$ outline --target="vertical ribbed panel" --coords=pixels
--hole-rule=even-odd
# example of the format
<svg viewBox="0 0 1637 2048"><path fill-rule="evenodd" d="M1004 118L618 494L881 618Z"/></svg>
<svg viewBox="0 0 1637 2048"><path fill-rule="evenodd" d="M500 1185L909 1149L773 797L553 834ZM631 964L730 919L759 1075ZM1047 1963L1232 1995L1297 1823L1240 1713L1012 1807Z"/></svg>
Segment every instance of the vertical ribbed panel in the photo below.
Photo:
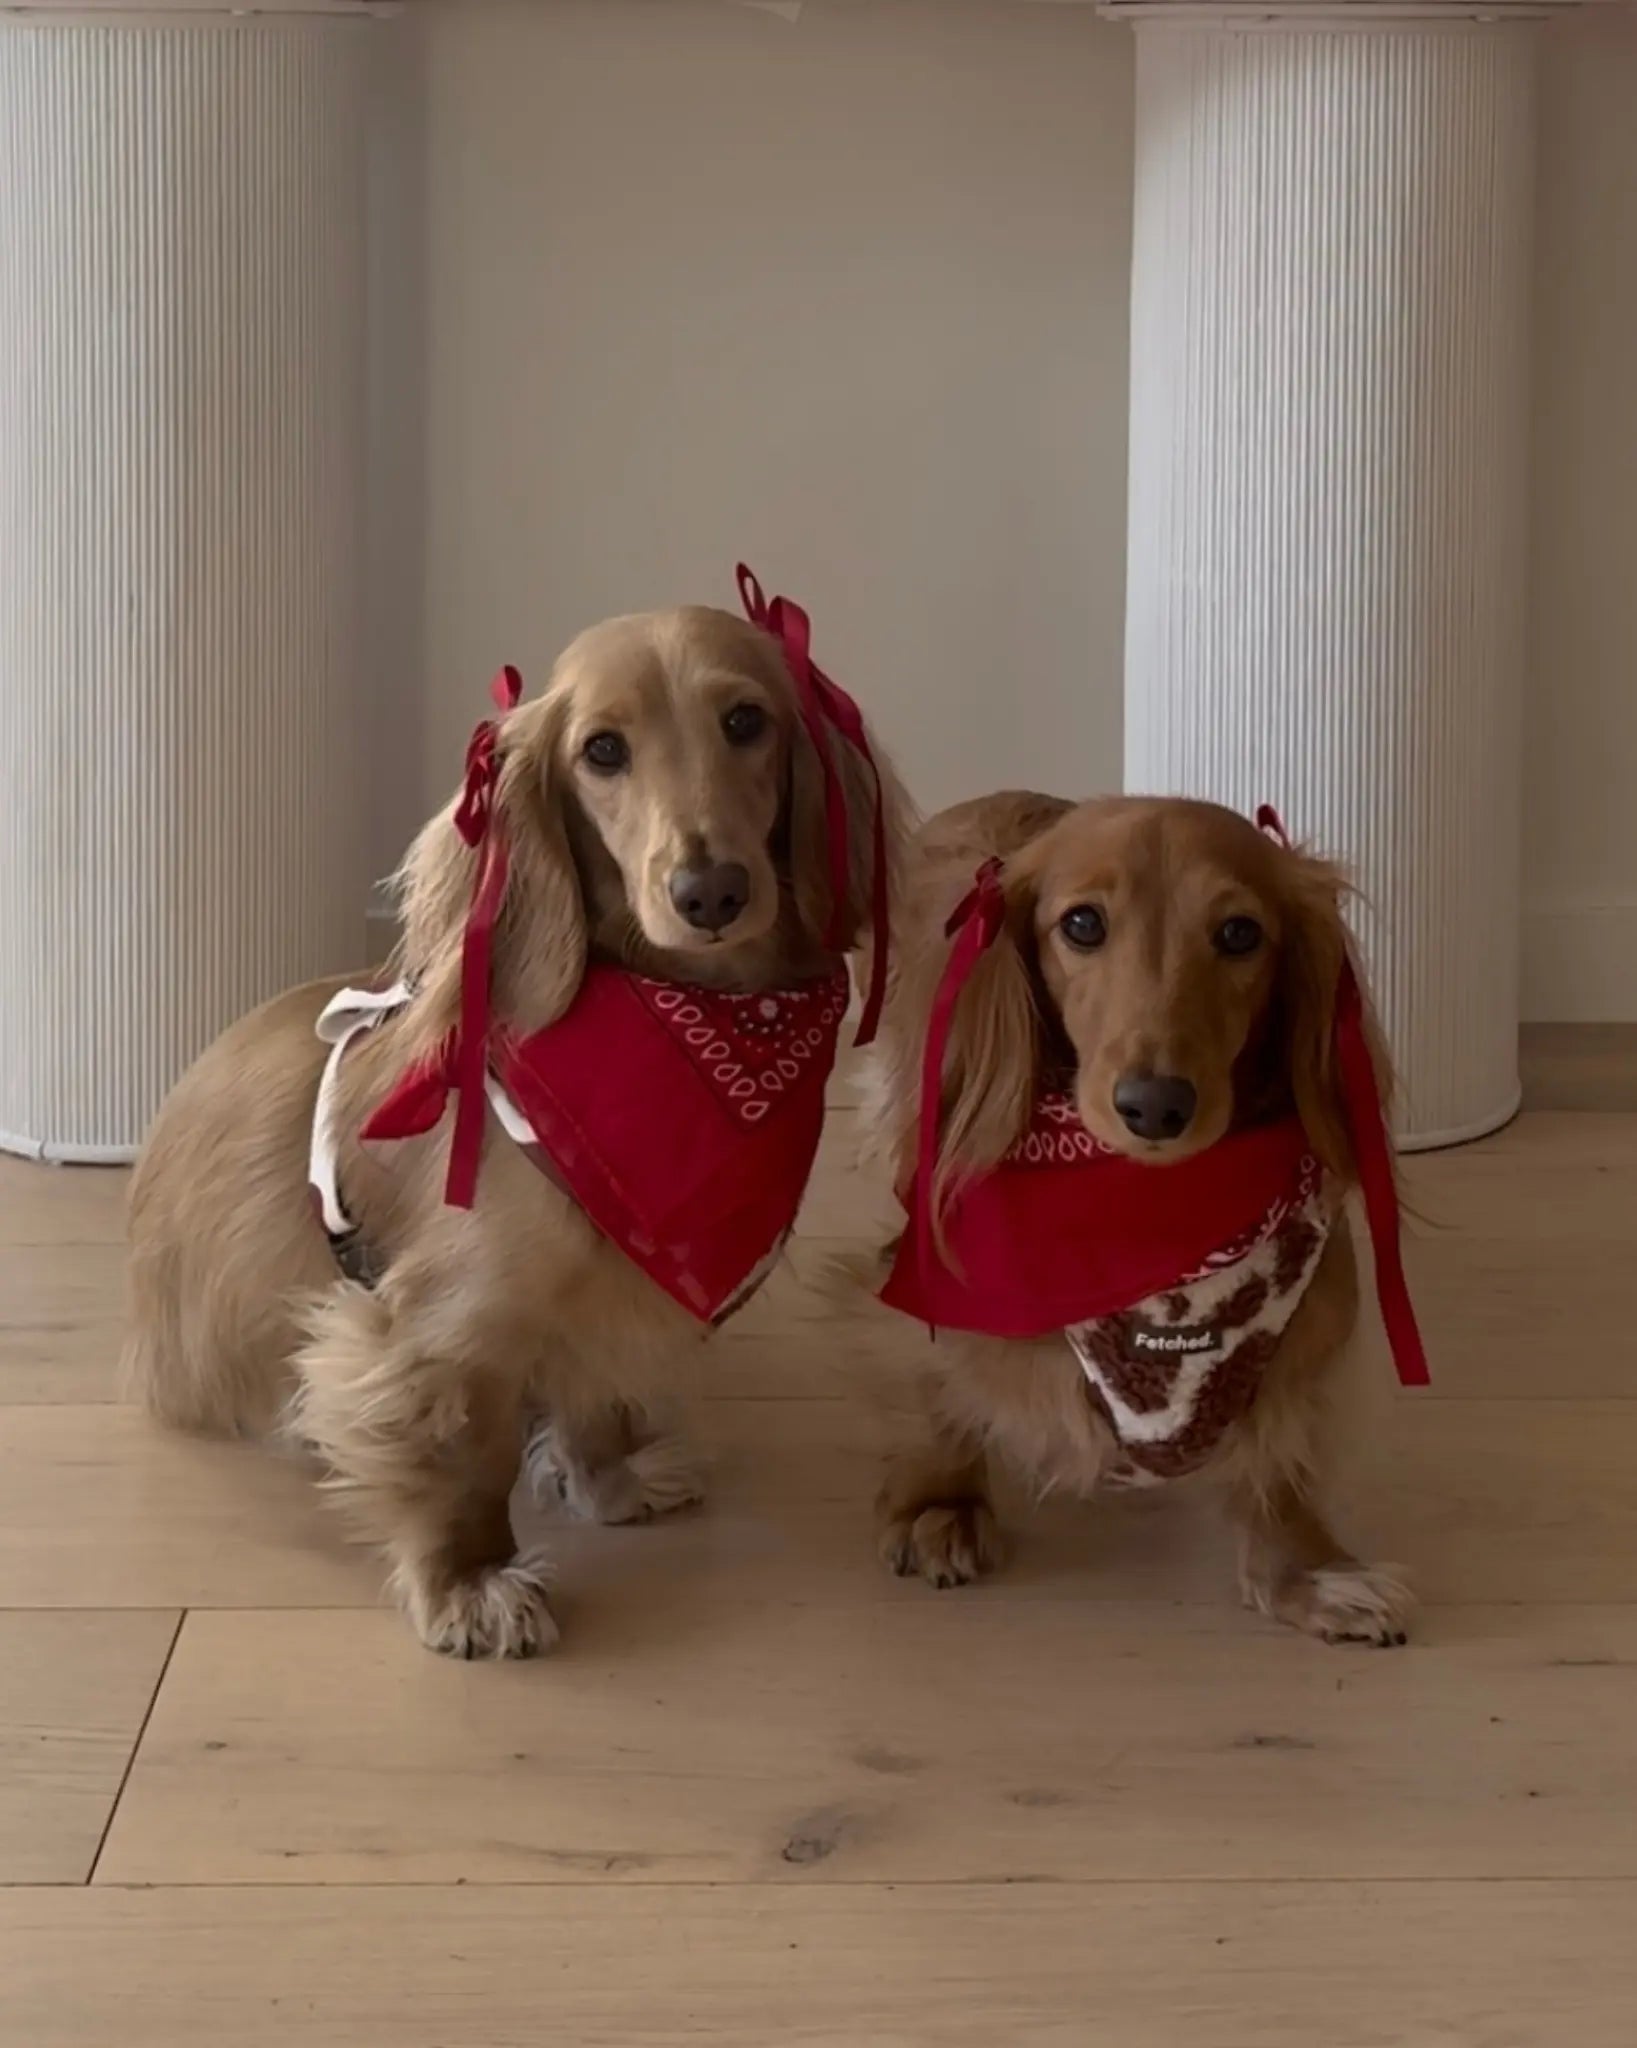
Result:
<svg viewBox="0 0 1637 2048"><path fill-rule="evenodd" d="M1139 28L1126 705L1126 787L1279 805L1293 833L1352 863L1365 894L1356 919L1404 1086L1399 1125L1406 1144L1446 1142L1496 1126L1517 1106L1520 716L1524 636L1528 287L1532 191L1532 41L1526 29L1411 26L1334 31L1167 25Z"/></svg>
<svg viewBox="0 0 1637 2048"><path fill-rule="evenodd" d="M199 1049L236 1014L293 980L346 966L360 953L365 898L357 737L362 499L363 23L291 22L142 27L0 25L0 1144L62 1156L117 1155L137 1143L163 1092Z"/></svg>

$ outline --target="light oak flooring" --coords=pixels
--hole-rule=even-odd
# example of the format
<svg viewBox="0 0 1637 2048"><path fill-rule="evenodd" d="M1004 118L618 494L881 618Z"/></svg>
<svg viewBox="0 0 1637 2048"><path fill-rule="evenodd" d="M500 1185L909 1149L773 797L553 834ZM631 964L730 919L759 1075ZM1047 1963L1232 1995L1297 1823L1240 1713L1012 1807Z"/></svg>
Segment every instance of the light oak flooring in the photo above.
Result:
<svg viewBox="0 0 1637 2048"><path fill-rule="evenodd" d="M0 1163L0 2048L532 2048L542 2043L1179 2048L1631 2048L1637 2012L1637 1115L1545 1109L1479 1147L1412 1162L1411 1259L1437 1378L1430 1395L1397 1395L1377 1346L1347 1486L1349 1528L1372 1553L1409 1564L1429 1600L1418 1639L1402 1653L1324 1649L1237 1611L1225 1541L1200 1503L1150 1500L1015 1514L1012 1567L984 1588L948 1595L884 1578L872 1558L870 1431L844 1385L885 1338L834 1325L802 1287L802 1268L882 1210L848 1165L853 1114L842 1087L798 1260L717 1347L696 1416L717 1468L711 1507L671 1526L560 1532L562 1647L545 1662L500 1668L437 1661L381 1605L373 1566L343 1548L299 1471L245 1448L164 1439L114 1399L123 1176Z"/></svg>

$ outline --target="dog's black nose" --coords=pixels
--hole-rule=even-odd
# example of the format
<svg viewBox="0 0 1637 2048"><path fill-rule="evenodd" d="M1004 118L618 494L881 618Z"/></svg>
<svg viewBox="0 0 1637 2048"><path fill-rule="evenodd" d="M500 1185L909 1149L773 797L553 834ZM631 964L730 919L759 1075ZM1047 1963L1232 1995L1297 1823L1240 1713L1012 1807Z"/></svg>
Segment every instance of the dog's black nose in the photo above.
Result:
<svg viewBox="0 0 1637 2048"><path fill-rule="evenodd" d="M670 881L670 895L677 910L690 925L702 931L720 932L733 923L745 909L749 899L751 877L742 863L716 863L705 866L678 870Z"/></svg>
<svg viewBox="0 0 1637 2048"><path fill-rule="evenodd" d="M1133 1134L1150 1141L1174 1140L1188 1128L1197 1107L1197 1093L1193 1084L1181 1077L1132 1072L1117 1080L1112 1094L1115 1110Z"/></svg>

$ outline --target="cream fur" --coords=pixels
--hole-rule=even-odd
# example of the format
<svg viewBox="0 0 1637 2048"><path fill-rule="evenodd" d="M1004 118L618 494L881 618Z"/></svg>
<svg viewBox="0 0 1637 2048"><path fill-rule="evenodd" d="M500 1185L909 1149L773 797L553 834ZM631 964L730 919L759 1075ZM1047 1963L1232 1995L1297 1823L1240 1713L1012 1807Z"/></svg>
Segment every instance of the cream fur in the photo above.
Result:
<svg viewBox="0 0 1637 2048"><path fill-rule="evenodd" d="M324 1051L313 1025L336 982L290 991L235 1025L180 1081L157 1118L132 1184L128 1384L160 1420L178 1428L287 1437L309 1451L356 1535L379 1548L411 1624L430 1647L467 1657L529 1655L554 1640L541 1560L517 1556L507 1504L531 1435L575 1508L605 1519L635 1519L697 1499L700 1476L651 1418L681 1390L702 1334L490 1122L472 1211L443 1203L448 1132L365 1150L355 1136L370 1109L412 1060L441 1042L457 1015L461 943L474 865L445 808L415 841L401 878L403 934L396 965L418 988L411 1006L349 1049L339 1077L340 1179L353 1220L388 1267L374 1293L341 1280L304 1188L309 1130ZM589 956L613 958L669 978L752 990L820 971L829 900L820 778L782 657L765 635L726 614L697 608L609 622L570 647L545 693L503 721L497 809L512 860L494 947L494 1013L524 1031L547 1025L571 1001ZM742 928L709 945L675 918L668 866L704 856L745 861L753 886ZM836 738L851 827L847 944L866 937L872 785L853 751ZM580 752L586 733L617 728L632 748L628 775L594 778ZM723 706L749 700L767 711L766 737L734 749L722 737ZM883 766L895 850L901 795Z"/></svg>

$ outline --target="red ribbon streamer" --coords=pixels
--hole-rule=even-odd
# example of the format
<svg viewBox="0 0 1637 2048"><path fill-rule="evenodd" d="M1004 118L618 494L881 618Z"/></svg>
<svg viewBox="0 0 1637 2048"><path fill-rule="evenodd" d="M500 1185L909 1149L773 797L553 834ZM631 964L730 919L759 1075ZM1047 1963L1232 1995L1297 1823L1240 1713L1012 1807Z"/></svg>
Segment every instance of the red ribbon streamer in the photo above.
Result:
<svg viewBox="0 0 1637 2048"><path fill-rule="evenodd" d="M1373 1250L1378 1301L1400 1384L1409 1387L1430 1385L1430 1371L1402 1263L1401 1222L1395 1173L1375 1069L1365 1031L1362 993L1351 960L1344 962L1336 997L1332 1042ZM1257 827L1288 851L1293 845L1276 809L1264 803L1255 814Z"/></svg>
<svg viewBox="0 0 1637 2048"><path fill-rule="evenodd" d="M960 995L983 953L992 945L1005 923L1005 898L1001 882L1002 862L993 856L978 869L973 886L948 919L945 932L955 940L933 999L923 1053L914 1221L923 1273L932 1273L937 1263L933 1234L934 1188L939 1142L944 1062L954 1011Z"/></svg>
<svg viewBox="0 0 1637 2048"><path fill-rule="evenodd" d="M476 727L467 748L465 782L452 820L463 840L479 854L472 901L463 936L459 1024L449 1068L458 1099L445 1186L445 1203L465 1209L473 1205L483 1133L489 1037L493 932L503 898L509 863L508 848L495 816L495 792L500 770L497 720L487 718ZM502 715L513 709L521 697L522 680L518 669L507 664L493 679L490 695Z"/></svg>
<svg viewBox="0 0 1637 2048"><path fill-rule="evenodd" d="M741 562L735 571L746 618L780 642L795 685L799 714L819 759L823 778L832 914L822 943L831 951L842 951L850 874L846 799L826 728L830 728L862 755L874 780L872 904L872 961L870 981L854 1045L867 1045L875 1036L884 1000L889 934L889 890L883 786L857 702L813 663L810 652L811 628L807 612L793 600L777 595L769 602L753 572Z"/></svg>
<svg viewBox="0 0 1637 2048"><path fill-rule="evenodd" d="M1364 1029L1362 994L1350 962L1344 967L1337 994L1334 1047L1373 1248L1378 1301L1400 1383L1406 1387L1430 1385L1430 1371L1402 1264L1401 1221L1392 1156L1370 1051Z"/></svg>

